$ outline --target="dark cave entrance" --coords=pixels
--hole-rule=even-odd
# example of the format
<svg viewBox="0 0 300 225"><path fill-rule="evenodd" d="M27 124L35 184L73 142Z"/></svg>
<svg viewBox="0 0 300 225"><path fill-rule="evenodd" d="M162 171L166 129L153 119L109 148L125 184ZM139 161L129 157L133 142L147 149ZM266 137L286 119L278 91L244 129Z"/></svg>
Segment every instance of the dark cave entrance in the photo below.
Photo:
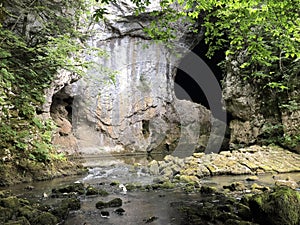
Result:
<svg viewBox="0 0 300 225"><path fill-rule="evenodd" d="M175 94L178 99L183 100L188 100L202 105L210 110L209 104L205 95L201 88L195 80L180 69L178 69L175 78ZM206 55L208 50L208 46L206 45L204 39L192 49L192 52L198 55L209 67L213 73L221 87L221 82L224 76L224 72L218 64L225 60L225 49L218 50L213 57L209 58ZM229 120L230 115L227 114L227 121ZM186 57L182 58L182 62L183 62ZM214 117L218 118L218 115L214 115ZM221 98L219 100L221 103Z"/></svg>
<svg viewBox="0 0 300 225"><path fill-rule="evenodd" d="M65 88L63 88L55 94L54 94L52 98L52 102L50 110L51 116L53 119L60 118L58 117L67 119L71 124L72 122L72 107L74 98L69 95L65 90Z"/></svg>

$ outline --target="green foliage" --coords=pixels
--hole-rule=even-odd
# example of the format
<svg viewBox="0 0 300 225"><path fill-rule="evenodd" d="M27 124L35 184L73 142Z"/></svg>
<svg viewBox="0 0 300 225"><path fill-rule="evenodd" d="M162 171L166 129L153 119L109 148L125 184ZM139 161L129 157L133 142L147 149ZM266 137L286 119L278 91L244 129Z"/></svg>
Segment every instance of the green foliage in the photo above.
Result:
<svg viewBox="0 0 300 225"><path fill-rule="evenodd" d="M300 0L269 1L247 0L232 1L224 0L219 1L211 0L167 0L161 1L161 11L152 13L153 20L145 30L152 39L163 41L167 46L178 37L178 31L174 24L176 21L181 23L190 22L200 22L200 28L190 25L190 31L197 33L201 27L205 28L205 41L209 48L206 56L210 57L219 49L227 49L226 55L230 62L234 60L238 63L237 67L242 78L254 84L262 93L262 95L278 95L282 98L286 98L287 94L299 88L298 76L300 69L300 27L299 10L295 5L300 5ZM138 8L137 12L143 13L148 3L143 1L132 1Z"/></svg>
<svg viewBox="0 0 300 225"><path fill-rule="evenodd" d="M291 135L287 134L284 134L284 129L287 127L285 127L281 124L272 124L268 123L264 125L263 130L264 135L262 143L267 145L270 144L275 144L287 147L292 149L300 145L300 134Z"/></svg>
<svg viewBox="0 0 300 225"><path fill-rule="evenodd" d="M87 14L87 6L84 0L73 1L69 0L61 1L50 0L42 1L33 1L3 0L0 6L0 122L0 141L1 156L5 156L5 150L11 153L13 158L21 158L25 157L41 162L47 162L53 159L62 159L63 155L56 156L55 151L51 145L52 133L54 126L51 121L43 121L36 114L40 111L40 107L44 102L44 91L51 83L56 73L63 69L81 75L84 71L88 64L82 57L88 50L83 43L88 36L88 34L84 29L86 22L84 15Z"/></svg>

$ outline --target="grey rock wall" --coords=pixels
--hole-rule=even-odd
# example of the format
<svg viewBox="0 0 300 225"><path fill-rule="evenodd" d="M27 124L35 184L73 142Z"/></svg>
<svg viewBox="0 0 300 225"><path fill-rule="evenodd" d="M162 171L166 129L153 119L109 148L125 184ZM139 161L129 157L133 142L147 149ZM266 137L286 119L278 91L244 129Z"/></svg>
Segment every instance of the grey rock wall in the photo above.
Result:
<svg viewBox="0 0 300 225"><path fill-rule="evenodd" d="M237 59L227 58L227 72L226 77L223 82L223 95L227 110L232 116L229 126L230 130L230 143L232 147L237 147L240 145L246 145L278 142L277 143L293 151L300 152L300 148L299 135L300 131L299 124L299 118L300 112L298 107L293 108L290 106L282 107L283 103L290 99L296 99L299 94L296 89L284 97L284 95L280 97L275 94L269 93L263 93L261 89L252 84L248 81L243 80L239 67L242 63L242 59ZM293 84L298 85L299 82L296 78Z"/></svg>
<svg viewBox="0 0 300 225"><path fill-rule="evenodd" d="M78 141L80 151L87 154L111 151L144 152L162 152L171 153L175 148L178 155L192 154L195 149L204 149L208 140L211 124L211 115L209 111L200 105L187 101L176 99L174 93L174 79L175 71L174 67L180 60L168 48L149 39L142 29L152 19L147 12L155 10L159 7L155 3L148 8L145 13L138 17L132 16L133 11L125 0L110 6L111 14L95 27L95 34L88 44L104 49L108 57L88 56L95 62L95 66L88 71L86 76L77 83L76 95L73 104L73 128ZM175 25L178 31L178 37L176 41L186 47L191 48L201 37L192 37L189 32L185 23Z"/></svg>

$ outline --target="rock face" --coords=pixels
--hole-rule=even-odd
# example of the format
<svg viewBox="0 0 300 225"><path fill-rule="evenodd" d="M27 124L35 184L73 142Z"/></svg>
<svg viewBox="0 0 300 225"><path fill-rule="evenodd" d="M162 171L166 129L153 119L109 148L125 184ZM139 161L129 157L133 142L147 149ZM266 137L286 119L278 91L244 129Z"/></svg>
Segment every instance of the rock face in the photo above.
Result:
<svg viewBox="0 0 300 225"><path fill-rule="evenodd" d="M195 149L205 150L211 128L211 115L209 111L200 105L184 100L176 100L174 92L174 67L179 61L166 46L161 45L150 40L143 31L145 24L151 23L150 11L158 10L158 6L154 3L139 17L134 16L130 4L125 1L114 3L109 7L110 14L105 21L99 23L96 27L95 34L89 44L102 49L106 52L107 57L93 55L91 60L95 62L95 66L87 72L86 76L77 83L76 95L73 104L73 123L80 150L85 153L97 153L109 150L118 151L125 150L130 152L143 151L163 152L170 153L175 149L178 155L191 155ZM187 24L183 23L175 25L178 31L178 42L189 48L200 38L191 36Z"/></svg>
<svg viewBox="0 0 300 225"><path fill-rule="evenodd" d="M300 128L299 114L300 116L299 105L295 102L289 105L283 103L290 100L288 99L298 99L299 94L296 88L286 96L282 97L277 96L271 93L264 93L248 81L243 80L239 66L243 59L233 59L227 58L227 74L223 84L223 96L225 101L226 109L232 116L229 127L231 132L230 139L231 146L238 145L247 145L259 143L265 139L269 139L270 142L276 142L281 137L279 141L281 145L298 152L300 152L300 143L299 141ZM296 85L295 86L299 85L299 77L292 82Z"/></svg>
<svg viewBox="0 0 300 225"><path fill-rule="evenodd" d="M58 147L59 151L69 154L73 154L78 151L78 147L77 140L73 134L72 117L72 106L74 94L73 87L71 84L78 80L79 76L73 73L66 71L60 71L55 77L50 87L47 89L45 91L46 100L41 109L43 119L47 119L51 117L57 125L57 129L53 137L53 144Z"/></svg>

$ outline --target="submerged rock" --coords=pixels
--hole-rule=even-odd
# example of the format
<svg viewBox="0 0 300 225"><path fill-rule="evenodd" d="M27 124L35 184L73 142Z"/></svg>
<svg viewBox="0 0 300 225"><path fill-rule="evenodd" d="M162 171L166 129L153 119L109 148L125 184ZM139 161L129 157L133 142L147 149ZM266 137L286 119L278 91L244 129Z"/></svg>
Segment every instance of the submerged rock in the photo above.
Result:
<svg viewBox="0 0 300 225"><path fill-rule="evenodd" d="M231 191L241 191L246 190L246 188L244 184L240 182L235 182L229 185L224 185L223 188L225 189L229 189Z"/></svg>
<svg viewBox="0 0 300 225"><path fill-rule="evenodd" d="M154 216L152 216L146 219L144 219L145 223L147 224L148 223L152 223L154 221L158 219L158 217Z"/></svg>
<svg viewBox="0 0 300 225"><path fill-rule="evenodd" d="M119 208L114 211L114 212L119 215L124 215L125 211L123 208Z"/></svg>

